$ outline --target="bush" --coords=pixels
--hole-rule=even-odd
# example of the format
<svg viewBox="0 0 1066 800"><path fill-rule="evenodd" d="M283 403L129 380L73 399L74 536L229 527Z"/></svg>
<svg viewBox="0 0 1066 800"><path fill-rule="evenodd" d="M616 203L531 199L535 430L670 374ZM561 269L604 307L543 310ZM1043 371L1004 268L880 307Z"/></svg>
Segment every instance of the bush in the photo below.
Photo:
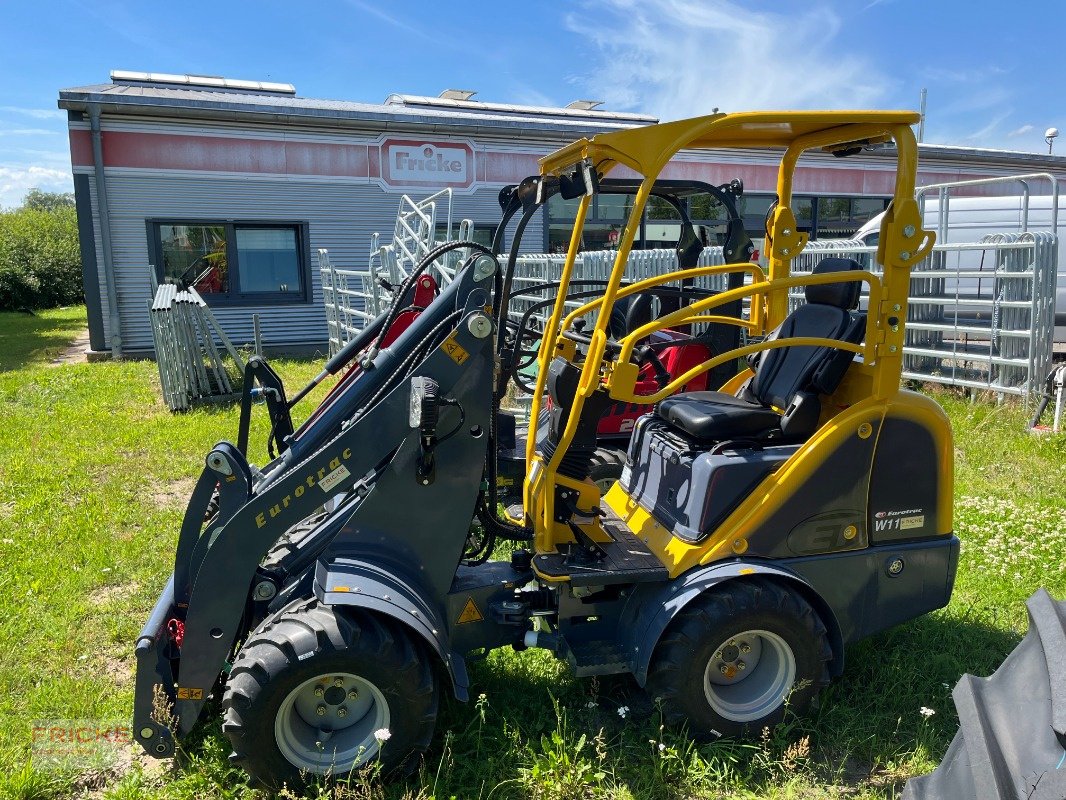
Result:
<svg viewBox="0 0 1066 800"><path fill-rule="evenodd" d="M48 308L81 302L83 298L82 268L79 246L76 210L63 204L47 210L27 206L0 214L0 310L15 310Z"/></svg>

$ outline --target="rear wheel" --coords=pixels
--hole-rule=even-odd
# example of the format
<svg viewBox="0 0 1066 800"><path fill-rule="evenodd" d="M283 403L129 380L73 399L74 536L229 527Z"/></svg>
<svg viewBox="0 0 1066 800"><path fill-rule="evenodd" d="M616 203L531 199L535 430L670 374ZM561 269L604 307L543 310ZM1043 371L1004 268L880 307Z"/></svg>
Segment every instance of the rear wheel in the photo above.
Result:
<svg viewBox="0 0 1066 800"><path fill-rule="evenodd" d="M668 722L675 724L687 723L696 738L755 735L783 719L786 707L800 714L828 681L828 663L832 655L823 623L805 599L773 582L753 579L730 582L696 599L678 614L656 648L647 685L653 697L661 703Z"/></svg>
<svg viewBox="0 0 1066 800"><path fill-rule="evenodd" d="M590 470L590 478L599 487L602 497L621 476L625 464L626 454L624 450L610 448L598 447L593 455Z"/></svg>
<svg viewBox="0 0 1066 800"><path fill-rule="evenodd" d="M435 724L439 690L425 651L396 623L363 610L339 609L304 599L254 632L241 649L231 671L223 701L225 716L223 728L234 750L231 759L247 771L257 786L278 790L282 785L298 786L315 777L341 777L373 760L379 760L387 772L405 768L429 745Z"/></svg>

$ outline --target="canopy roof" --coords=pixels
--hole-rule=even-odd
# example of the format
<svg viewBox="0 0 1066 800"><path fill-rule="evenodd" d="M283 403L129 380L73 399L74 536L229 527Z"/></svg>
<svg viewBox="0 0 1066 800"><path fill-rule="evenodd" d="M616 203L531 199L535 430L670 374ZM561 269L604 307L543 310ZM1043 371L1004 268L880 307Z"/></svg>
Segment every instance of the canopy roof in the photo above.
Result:
<svg viewBox="0 0 1066 800"><path fill-rule="evenodd" d="M587 157L603 173L619 162L645 175L653 175L681 149L740 148L782 148L806 140L830 150L847 149L849 145L859 146L888 140L894 127L918 124L921 115L910 111L769 111L711 115L600 134L590 139L581 139L541 159L540 164L542 174L559 174Z"/></svg>

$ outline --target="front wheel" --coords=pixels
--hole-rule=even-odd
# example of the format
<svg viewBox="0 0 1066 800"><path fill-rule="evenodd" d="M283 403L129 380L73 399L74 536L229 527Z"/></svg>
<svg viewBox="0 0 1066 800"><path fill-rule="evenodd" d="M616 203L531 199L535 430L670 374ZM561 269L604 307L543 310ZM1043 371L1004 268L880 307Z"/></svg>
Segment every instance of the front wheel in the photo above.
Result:
<svg viewBox="0 0 1066 800"><path fill-rule="evenodd" d="M434 729L438 702L438 683L423 649L395 622L362 610L333 608L314 601L301 601L253 632L235 660L223 699L225 714L223 729L233 748L232 760L248 772L254 785L275 791L285 785L298 786L315 777L341 777L376 759L386 772L403 768L428 747Z"/></svg>
<svg viewBox="0 0 1066 800"><path fill-rule="evenodd" d="M783 720L786 707L800 714L829 681L828 663L832 656L824 625L812 607L799 595L773 582L753 579L729 582L695 599L676 616L657 646L647 684L652 696L661 703L668 723L687 724L696 738L739 737L755 735Z"/></svg>

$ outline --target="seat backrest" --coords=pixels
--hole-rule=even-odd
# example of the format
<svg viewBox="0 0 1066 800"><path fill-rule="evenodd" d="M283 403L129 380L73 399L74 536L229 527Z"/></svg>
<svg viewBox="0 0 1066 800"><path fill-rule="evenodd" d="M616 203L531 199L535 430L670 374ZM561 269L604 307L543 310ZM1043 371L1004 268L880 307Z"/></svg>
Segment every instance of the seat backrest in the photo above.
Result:
<svg viewBox="0 0 1066 800"><path fill-rule="evenodd" d="M788 410L798 392L829 394L835 390L853 358L854 353L827 347L793 346L763 351L754 367L755 374L742 391L743 398L760 404ZM767 338L811 337L832 339L852 343L861 342L865 329L865 315L853 312L858 306L861 284L857 281L805 286L806 303L791 313ZM861 265L850 258L826 257L814 269L814 274L859 270Z"/></svg>

